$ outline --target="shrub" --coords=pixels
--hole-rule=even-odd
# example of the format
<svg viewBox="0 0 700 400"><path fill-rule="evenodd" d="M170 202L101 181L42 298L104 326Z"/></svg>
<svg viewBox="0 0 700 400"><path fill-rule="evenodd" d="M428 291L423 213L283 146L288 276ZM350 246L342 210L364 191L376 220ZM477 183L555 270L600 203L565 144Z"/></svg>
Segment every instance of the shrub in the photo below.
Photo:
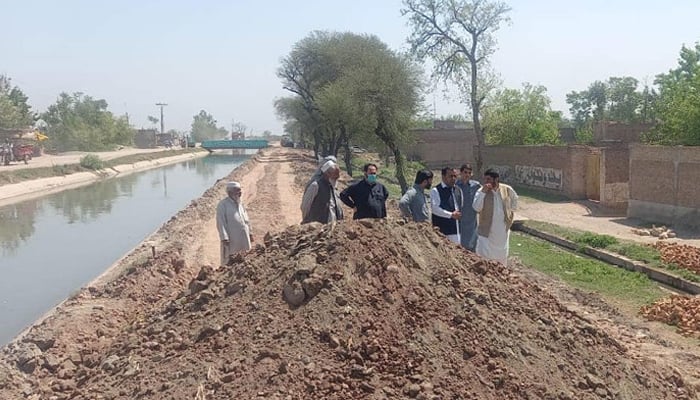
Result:
<svg viewBox="0 0 700 400"><path fill-rule="evenodd" d="M97 155L93 154L87 154L80 159L80 165L86 169L95 170L101 170L104 166L103 161Z"/></svg>
<svg viewBox="0 0 700 400"><path fill-rule="evenodd" d="M618 240L614 237L607 235L602 235L590 233L587 232L582 234L576 238L575 242L582 245L587 245L591 247L598 248L604 248L618 243Z"/></svg>

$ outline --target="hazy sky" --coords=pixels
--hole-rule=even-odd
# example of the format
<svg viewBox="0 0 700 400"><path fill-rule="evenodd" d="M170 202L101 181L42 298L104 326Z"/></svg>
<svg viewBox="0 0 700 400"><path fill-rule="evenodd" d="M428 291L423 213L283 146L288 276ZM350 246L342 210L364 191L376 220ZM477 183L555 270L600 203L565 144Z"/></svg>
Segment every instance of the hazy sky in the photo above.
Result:
<svg viewBox="0 0 700 400"><path fill-rule="evenodd" d="M283 124L274 117L273 100L285 94L275 73L281 58L289 52L292 45L313 30L332 30L375 34L395 49L406 49L407 26L400 14L401 0L356 0L352 1L318 0L281 1L224 0L166 0L74 1L0 0L3 38L0 42L0 74L6 74L24 90L35 110L44 111L62 91L81 92L107 100L112 111L120 115L127 110L135 127L148 126L147 115L159 115L155 102L170 103L165 112L166 129L188 130L194 114L204 109L213 114L220 124L229 128L233 119L243 122L257 133L267 129L278 132ZM675 66L681 45L691 45L700 40L700 0L580 0L510 0L512 24L496 32L500 46L492 61L507 87L519 87L523 81L547 86L554 108L566 111L565 93L585 89L591 81L626 75L652 82L655 75ZM464 107L455 100L445 100L437 94L437 114L465 113Z"/></svg>

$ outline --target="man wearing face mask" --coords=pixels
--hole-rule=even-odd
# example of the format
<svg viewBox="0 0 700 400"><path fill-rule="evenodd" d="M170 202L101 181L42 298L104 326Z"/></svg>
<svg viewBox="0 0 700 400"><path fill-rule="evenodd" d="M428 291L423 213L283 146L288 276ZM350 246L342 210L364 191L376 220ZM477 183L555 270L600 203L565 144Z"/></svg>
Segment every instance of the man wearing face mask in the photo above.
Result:
<svg viewBox="0 0 700 400"><path fill-rule="evenodd" d="M240 183L236 182L229 182L226 186L227 197L221 200L217 206L216 213L216 222L217 228L221 242L221 264L226 265L231 255L241 252L249 250L253 239L250 222L246 211L241 202L241 195L242 191Z"/></svg>
<svg viewBox="0 0 700 400"><path fill-rule="evenodd" d="M385 186L377 181L377 165L370 163L363 166L364 175L364 179L348 187L340 193L340 199L349 207L354 209L353 219L376 218L385 218L387 214L386 209L386 201L389 195L388 191Z"/></svg>

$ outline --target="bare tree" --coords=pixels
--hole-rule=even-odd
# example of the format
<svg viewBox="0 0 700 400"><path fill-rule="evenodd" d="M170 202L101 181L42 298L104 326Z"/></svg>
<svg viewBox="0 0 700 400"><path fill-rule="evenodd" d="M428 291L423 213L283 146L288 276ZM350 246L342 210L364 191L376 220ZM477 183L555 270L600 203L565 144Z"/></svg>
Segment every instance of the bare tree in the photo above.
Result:
<svg viewBox="0 0 700 400"><path fill-rule="evenodd" d="M483 0L403 0L404 8L401 14L408 17L412 32L408 40L411 45L413 54L420 60L430 59L435 63L433 77L454 82L465 96L468 94L468 104L471 109L474 128L479 147L476 158L477 171L481 171L483 164L482 152L485 141L484 135L480 122L480 112L482 104L493 84L493 75L488 63L489 58L496 50L496 40L494 34L503 22L510 21L506 14L512 9L503 2ZM470 84L464 86L465 81Z"/></svg>

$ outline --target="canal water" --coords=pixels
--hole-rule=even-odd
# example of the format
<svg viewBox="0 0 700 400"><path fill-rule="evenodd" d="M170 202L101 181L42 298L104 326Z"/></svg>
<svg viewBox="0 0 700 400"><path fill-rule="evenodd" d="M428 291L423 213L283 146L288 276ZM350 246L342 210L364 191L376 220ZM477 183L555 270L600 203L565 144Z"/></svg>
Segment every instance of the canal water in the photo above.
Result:
<svg viewBox="0 0 700 400"><path fill-rule="evenodd" d="M249 155L216 154L100 182L83 187L20 203L0 207L0 346L5 345L24 329L78 289L98 276L180 210L247 159Z"/></svg>

